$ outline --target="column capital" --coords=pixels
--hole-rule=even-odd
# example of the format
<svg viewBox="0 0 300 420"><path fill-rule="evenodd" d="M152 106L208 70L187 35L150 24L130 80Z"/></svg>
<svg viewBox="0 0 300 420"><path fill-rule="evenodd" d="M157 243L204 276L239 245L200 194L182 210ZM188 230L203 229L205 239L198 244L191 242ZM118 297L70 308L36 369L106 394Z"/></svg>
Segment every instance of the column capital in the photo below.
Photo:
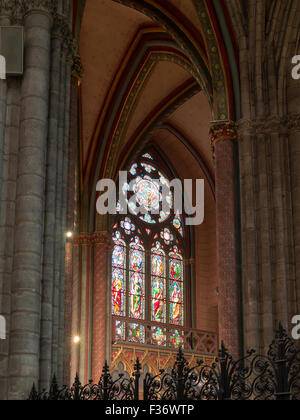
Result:
<svg viewBox="0 0 300 420"><path fill-rule="evenodd" d="M25 15L31 12L43 12L53 16L57 13L58 0L17 0L21 3L21 7L23 11L24 16Z"/></svg>
<svg viewBox="0 0 300 420"><path fill-rule="evenodd" d="M287 123L289 130L294 131L300 132L300 114L295 114L293 115L289 115Z"/></svg>
<svg viewBox="0 0 300 420"><path fill-rule="evenodd" d="M72 32L70 27L68 18L66 16L55 13L53 17L53 21L52 38L56 38L62 41L64 47L68 50L73 51L73 39Z"/></svg>
<svg viewBox="0 0 300 420"><path fill-rule="evenodd" d="M237 130L236 123L232 121L212 121L211 123L210 130L210 134L211 144L213 152L214 154L216 144L221 141L226 140L237 140Z"/></svg>
<svg viewBox="0 0 300 420"><path fill-rule="evenodd" d="M22 0L0 0L0 16L9 18L11 20L11 24L17 24L21 22L22 20L22 4L23 4Z"/></svg>
<svg viewBox="0 0 300 420"><path fill-rule="evenodd" d="M41 12L53 17L57 10L58 0L0 0L0 16L6 16L11 19L11 24L22 24L25 15L31 12Z"/></svg>

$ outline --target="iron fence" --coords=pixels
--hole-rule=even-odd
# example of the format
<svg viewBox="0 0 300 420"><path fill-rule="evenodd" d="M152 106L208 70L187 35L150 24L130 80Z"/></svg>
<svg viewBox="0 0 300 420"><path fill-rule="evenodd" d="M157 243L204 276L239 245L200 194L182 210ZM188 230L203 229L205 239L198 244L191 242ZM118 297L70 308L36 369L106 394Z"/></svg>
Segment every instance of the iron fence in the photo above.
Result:
<svg viewBox="0 0 300 420"><path fill-rule="evenodd" d="M179 350L176 361L172 370L168 372L162 371L156 376L147 373L142 382L142 367L138 359L135 363L133 376L129 378L122 374L114 379L109 369L106 363L98 384L91 381L85 386L81 384L77 374L74 384L70 387L66 386L60 389L54 377L49 391L38 393L34 385L28 400L94 400L117 401L137 401L141 398L145 401L163 401L240 400L300 400L300 350L296 348L296 343L289 337L281 325L267 355L259 355L253 350L249 351L246 356L239 360L234 360L223 344L218 357L214 363L209 366L199 359L195 366L190 366L184 355L183 350Z"/></svg>

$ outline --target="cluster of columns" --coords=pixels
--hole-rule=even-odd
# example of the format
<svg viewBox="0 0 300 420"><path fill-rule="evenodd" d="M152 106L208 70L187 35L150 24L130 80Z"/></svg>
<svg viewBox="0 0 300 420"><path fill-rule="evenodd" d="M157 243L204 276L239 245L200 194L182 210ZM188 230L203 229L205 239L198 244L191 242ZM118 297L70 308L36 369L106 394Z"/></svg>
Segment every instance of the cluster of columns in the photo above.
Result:
<svg viewBox="0 0 300 420"><path fill-rule="evenodd" d="M231 0L227 0L230 6L228 10L232 20L239 51L241 90L241 120L237 122L238 145L239 149L241 221L243 314L245 349L253 348L266 353L280 321L290 333L293 327L292 318L300 312L300 274L299 269L300 247L299 211L300 207L299 181L300 177L299 155L300 83L292 78L292 57L298 52L299 40L300 4L294 1L284 2L262 0L258 2L247 0L242 3Z"/></svg>
<svg viewBox="0 0 300 420"><path fill-rule="evenodd" d="M85 234L77 235L73 242L73 297L72 320L72 338L78 336L80 340L76 343L72 343L71 356L71 368L69 382L72 382L77 372L82 382L87 381L91 378L95 380L100 377L105 361L110 359L111 326L110 304L109 281L108 253L112 251L112 242L111 235L106 232L97 232L91 235Z"/></svg>
<svg viewBox="0 0 300 420"><path fill-rule="evenodd" d="M18 1L1 2L0 23L24 25L25 40L24 59L25 65L23 77L10 78L2 83L0 91L0 189L0 314L5 316L7 333L6 340L0 342L0 399L24 399L33 382L47 388L52 374L56 372L62 381L64 342L64 296L65 244L69 145L71 70L73 55L73 42L71 30L71 4L70 0L45 1Z"/></svg>

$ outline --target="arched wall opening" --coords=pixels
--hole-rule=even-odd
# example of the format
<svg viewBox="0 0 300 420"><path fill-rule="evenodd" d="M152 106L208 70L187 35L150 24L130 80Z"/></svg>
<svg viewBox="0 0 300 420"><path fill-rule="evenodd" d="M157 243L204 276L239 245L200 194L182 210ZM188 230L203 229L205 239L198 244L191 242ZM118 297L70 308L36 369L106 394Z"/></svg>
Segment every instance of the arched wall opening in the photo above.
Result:
<svg viewBox="0 0 300 420"><path fill-rule="evenodd" d="M80 53L84 71L80 86L81 122L81 201L80 226L75 243L75 254L80 262L76 281L78 304L74 306L71 324L80 332L81 344L72 348L71 377L77 369L83 378L96 377L101 370L105 358L116 364L122 363L119 353L115 360L111 344L110 272L111 242L107 218L96 214L96 184L100 178L118 179L119 170L124 169L146 147L157 147L176 171L180 179L205 179L205 219L203 224L192 228L192 255L189 262L193 273L192 328L219 334L220 314L218 267L218 245L215 164L210 142L212 126L211 122L216 120L228 130L228 122L236 117L231 75L224 47L219 41L210 1L203 5L192 1L186 9L180 2L166 1L163 8L158 2L136 2L134 9L128 1L99 0L86 2L81 25L80 38ZM231 165L234 171L234 161Z"/></svg>

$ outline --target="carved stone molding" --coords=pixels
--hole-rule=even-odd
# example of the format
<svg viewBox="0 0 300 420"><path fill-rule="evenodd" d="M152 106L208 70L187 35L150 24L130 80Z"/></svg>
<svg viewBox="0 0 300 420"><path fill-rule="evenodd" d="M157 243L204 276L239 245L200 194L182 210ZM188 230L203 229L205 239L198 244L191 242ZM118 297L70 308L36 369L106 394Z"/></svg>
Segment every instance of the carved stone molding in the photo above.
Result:
<svg viewBox="0 0 300 420"><path fill-rule="evenodd" d="M23 13L22 0L0 0L0 16L3 17L7 17L11 20L11 24L20 24L22 23Z"/></svg>
<svg viewBox="0 0 300 420"><path fill-rule="evenodd" d="M272 116L265 119L248 120L244 119L237 122L238 136L249 135L253 135L253 136L262 134L263 135L268 135L276 133L277 134L287 134L290 127L287 119L277 116Z"/></svg>
<svg viewBox="0 0 300 420"><path fill-rule="evenodd" d="M24 15L30 12L35 10L42 11L46 12L52 15L56 14L57 12L58 0L20 0L22 4L22 8L24 13Z"/></svg>
<svg viewBox="0 0 300 420"><path fill-rule="evenodd" d="M24 16L30 12L39 11L46 13L52 16L56 14L57 10L57 6L58 0L0 0L0 16L4 16L10 18L12 24L23 24Z"/></svg>
<svg viewBox="0 0 300 420"><path fill-rule="evenodd" d="M295 114L297 115L291 115L288 117L287 124L289 130L292 131L300 131L300 114Z"/></svg>
<svg viewBox="0 0 300 420"><path fill-rule="evenodd" d="M60 39L63 43L63 47L69 51L72 52L73 46L73 38L68 19L64 16L60 15L56 13L53 17L53 22L52 37Z"/></svg>
<svg viewBox="0 0 300 420"><path fill-rule="evenodd" d="M109 250L111 248L112 244L112 239L110 234L106 232L96 232L92 234L84 233L82 233L75 237L73 243L76 247L76 245L87 246L93 246L97 244L100 244L104 246Z"/></svg>

